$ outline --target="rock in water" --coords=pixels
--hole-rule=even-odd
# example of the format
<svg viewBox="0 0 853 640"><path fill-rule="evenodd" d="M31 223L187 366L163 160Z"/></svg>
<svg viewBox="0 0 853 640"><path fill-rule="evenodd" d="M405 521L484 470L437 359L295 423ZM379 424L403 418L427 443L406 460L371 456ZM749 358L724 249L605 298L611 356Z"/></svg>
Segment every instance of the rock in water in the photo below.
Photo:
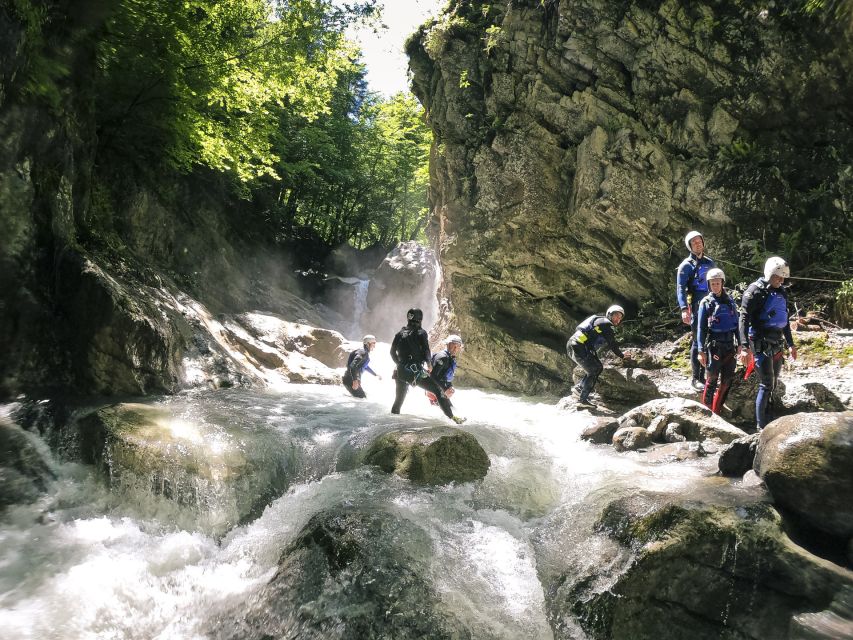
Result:
<svg viewBox="0 0 853 640"><path fill-rule="evenodd" d="M466 482L483 478L488 471L490 464L488 456L474 436L464 431L448 427L437 427L422 429L408 429L386 433L374 442L365 455L365 463L379 466L383 471L396 473L418 484L438 485L453 482Z"/></svg>
<svg viewBox="0 0 853 640"><path fill-rule="evenodd" d="M220 640L265 640L271 638L298 638L302 640L390 639L413 640L428 638L439 640L466 639L472 637L442 604L428 577L432 543L428 534L409 520L384 511L343 508L339 510L322 512L314 516L281 556L277 573L246 609L241 607L217 620L214 637Z"/></svg>
<svg viewBox="0 0 853 640"><path fill-rule="evenodd" d="M800 638L791 631L794 618L805 613L828 609L836 599L853 586L853 573L818 557L793 544L782 530L780 516L771 506L762 503L733 507L673 501L666 497L643 493L614 501L603 510L596 527L625 547L620 561L604 569L604 575L557 575L553 585L544 585L552 621L575 615L591 639L616 639L718 640L725 637L752 640Z"/></svg>
<svg viewBox="0 0 853 640"><path fill-rule="evenodd" d="M812 527L846 540L853 536L853 411L837 413L816 413L787 416L775 420L762 430L754 462L754 469L764 481L777 504L802 518Z"/></svg>

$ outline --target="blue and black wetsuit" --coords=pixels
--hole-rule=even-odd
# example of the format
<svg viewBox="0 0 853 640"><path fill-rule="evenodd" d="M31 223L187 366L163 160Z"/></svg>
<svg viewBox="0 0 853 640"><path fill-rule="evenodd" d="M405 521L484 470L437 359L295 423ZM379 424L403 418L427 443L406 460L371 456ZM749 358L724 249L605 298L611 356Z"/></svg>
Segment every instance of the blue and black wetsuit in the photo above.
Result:
<svg viewBox="0 0 853 640"><path fill-rule="evenodd" d="M431 376L440 387L445 391L452 388L452 383L457 365L457 359L446 349L432 356L432 369Z"/></svg>
<svg viewBox="0 0 853 640"><path fill-rule="evenodd" d="M682 261L677 270L676 291L676 296L679 307L682 311L689 307L691 311L691 330L693 339L691 345L690 355L693 380L704 381L704 372L701 364L698 360L699 344L697 340L697 314L699 302L709 291L706 275L708 271L716 266L714 262L708 255L700 258L691 252L689 256Z"/></svg>
<svg viewBox="0 0 853 640"><path fill-rule="evenodd" d="M738 330L739 315L737 305L724 290L719 296L710 293L701 300L698 308L697 331L697 340L701 348L706 354L707 362L706 369L707 373L702 402L716 413L720 413L734 376L737 350L741 343Z"/></svg>
<svg viewBox="0 0 853 640"><path fill-rule="evenodd" d="M624 358L624 354L619 348L616 342L612 322L603 315L592 315L579 324L567 343L567 354L586 372L578 386L580 398L583 403L587 402L603 369L603 366L596 352L606 345L620 358Z"/></svg>
<svg viewBox="0 0 853 640"><path fill-rule="evenodd" d="M394 373L396 385L396 396L391 411L394 415L399 413L408 391L409 385L418 386L434 394L437 398L442 410L449 418L453 418L452 405L441 388L425 370L423 364L429 360L430 356L429 343L427 333L420 327L420 323L409 323L396 334L391 345L391 356L397 367Z"/></svg>
<svg viewBox="0 0 853 640"><path fill-rule="evenodd" d="M757 426L762 429L772 418L772 396L781 369L785 344L793 348L793 339L789 323L787 292L784 287L771 287L768 280L762 277L749 286L743 296L739 319L739 335L743 343L748 342L755 359L755 367L760 377L759 386L755 407Z"/></svg>
<svg viewBox="0 0 853 640"><path fill-rule="evenodd" d="M351 352L349 356L345 372L342 377L342 381L345 387L353 396L365 399L366 395L361 385L358 389L353 389L353 380L361 381L362 372L366 371L375 376L377 375L369 366L370 357L369 351L366 347L362 347Z"/></svg>

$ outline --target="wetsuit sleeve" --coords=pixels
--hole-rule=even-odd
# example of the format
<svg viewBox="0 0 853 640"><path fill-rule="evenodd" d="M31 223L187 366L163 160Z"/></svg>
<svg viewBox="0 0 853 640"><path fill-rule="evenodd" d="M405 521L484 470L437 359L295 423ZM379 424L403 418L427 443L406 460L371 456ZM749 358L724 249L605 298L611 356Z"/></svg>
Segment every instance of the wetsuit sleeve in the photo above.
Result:
<svg viewBox="0 0 853 640"><path fill-rule="evenodd" d="M450 368L450 357L447 355L438 355L434 361L431 375L438 385L447 391L453 384L447 379L447 373Z"/></svg>
<svg viewBox="0 0 853 640"><path fill-rule="evenodd" d="M697 344L704 348L708 337L708 326L709 306L706 300L703 300L700 304L698 309L697 328Z"/></svg>
<svg viewBox="0 0 853 640"><path fill-rule="evenodd" d="M619 347L616 341L614 332L611 324L609 322L601 324L602 334L611 350L618 358L625 358L624 354Z"/></svg>
<svg viewBox="0 0 853 640"><path fill-rule="evenodd" d="M399 331L395 336L392 342L390 350L390 354L393 361L398 366L400 362L400 357L398 353L398 348L400 344L401 338Z"/></svg>
<svg viewBox="0 0 853 640"><path fill-rule="evenodd" d="M420 330L419 337L421 345L421 362L425 362L430 363L430 350L428 336L425 330Z"/></svg>
<svg viewBox="0 0 853 640"><path fill-rule="evenodd" d="M757 288L753 282L747 289L743 295L739 312L738 333L742 345L748 345L748 334L751 322L752 306L754 306L754 296Z"/></svg>
<svg viewBox="0 0 853 640"><path fill-rule="evenodd" d="M361 374L366 358L366 354L362 348L356 352L349 365L349 373L353 380L361 380Z"/></svg>
<svg viewBox="0 0 853 640"><path fill-rule="evenodd" d="M676 298L680 309L684 309L689 306L687 302L688 285L693 275L694 270L692 264L686 259L679 267L677 272L676 287Z"/></svg>
<svg viewBox="0 0 853 640"><path fill-rule="evenodd" d="M373 371L369 365L365 365L363 369L363 370L368 372L372 374L373 376L377 376L378 374L374 371Z"/></svg>

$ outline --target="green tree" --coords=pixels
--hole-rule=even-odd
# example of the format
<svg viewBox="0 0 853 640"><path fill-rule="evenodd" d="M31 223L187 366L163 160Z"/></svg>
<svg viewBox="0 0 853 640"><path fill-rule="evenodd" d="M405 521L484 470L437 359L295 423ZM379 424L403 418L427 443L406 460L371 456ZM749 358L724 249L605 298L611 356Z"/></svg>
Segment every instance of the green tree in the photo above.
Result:
<svg viewBox="0 0 853 640"><path fill-rule="evenodd" d="M361 4L350 12L335 9L328 0L291 0L276 2L265 0L119 0L108 17L99 48L100 73L96 98L102 152L141 164L159 165L161 160L184 172L200 164L232 175L240 182L247 183L261 176L275 176L274 166L279 159L271 146L281 111L288 111L311 121L325 112L340 71L350 65L355 50L342 34L348 20L372 12L372 3Z"/></svg>

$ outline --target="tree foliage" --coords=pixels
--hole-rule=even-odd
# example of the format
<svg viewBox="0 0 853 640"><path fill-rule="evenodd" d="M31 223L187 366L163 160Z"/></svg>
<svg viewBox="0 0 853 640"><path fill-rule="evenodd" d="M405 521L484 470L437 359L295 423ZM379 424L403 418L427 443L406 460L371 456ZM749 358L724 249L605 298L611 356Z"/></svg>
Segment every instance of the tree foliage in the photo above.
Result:
<svg viewBox="0 0 853 640"><path fill-rule="evenodd" d="M374 0L357 0L352 5L330 0L87 0L85 12L66 0L13 0L12 13L19 23L27 58L27 92L59 114L82 97L93 113L97 167L112 177L133 176L132 181L158 182L201 170L230 186L233 195L250 203L239 210L257 212L256 223L268 226L269 236L283 240L309 236L330 247L348 242L358 246L391 245L398 240L422 237L427 214L428 154L431 139L421 109L409 93L385 99L369 93L357 47L345 37L348 24L378 17ZM89 78L72 77L81 57L91 61ZM73 56L59 53L75 48Z"/></svg>

